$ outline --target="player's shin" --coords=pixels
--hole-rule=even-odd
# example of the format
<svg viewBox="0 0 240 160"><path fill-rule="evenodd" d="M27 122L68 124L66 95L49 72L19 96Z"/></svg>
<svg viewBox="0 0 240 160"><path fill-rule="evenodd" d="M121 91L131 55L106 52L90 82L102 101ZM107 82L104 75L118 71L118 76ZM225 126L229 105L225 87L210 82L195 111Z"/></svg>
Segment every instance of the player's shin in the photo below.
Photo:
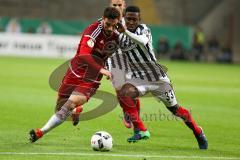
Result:
<svg viewBox="0 0 240 160"><path fill-rule="evenodd" d="M175 115L183 119L184 123L192 130L195 135L199 135L201 133L201 129L199 127L196 123L188 110L182 107L177 105L177 106L172 107L168 107L169 110Z"/></svg>
<svg viewBox="0 0 240 160"><path fill-rule="evenodd" d="M140 102L139 98L136 98L136 106L139 116L140 114Z"/></svg>
<svg viewBox="0 0 240 160"><path fill-rule="evenodd" d="M67 105L63 105L65 106L61 106L63 107L53 115L44 126L44 127L40 129L43 133L44 134L45 134L62 123L68 118L71 113L71 111L69 110Z"/></svg>
<svg viewBox="0 0 240 160"><path fill-rule="evenodd" d="M55 113L53 116L52 114L52 116L48 121L40 130L41 130L43 134L45 134L62 123L65 121L59 118L58 117Z"/></svg>
<svg viewBox="0 0 240 160"><path fill-rule="evenodd" d="M30 137L29 138L30 142L34 143L36 141L40 138L45 134L62 123L65 121L70 114L71 112L66 106L62 106L62 108L57 112L53 115L52 116L44 126L40 129L35 129L37 130L32 129L29 133Z"/></svg>
<svg viewBox="0 0 240 160"><path fill-rule="evenodd" d="M127 117L127 121L131 122L133 124L134 128L134 130L145 131L147 130L144 125L139 115L139 114L138 110L139 111L137 107L137 103L136 99L131 98L131 97L124 96L120 96L118 97L120 105L122 108L124 113L124 117Z"/></svg>

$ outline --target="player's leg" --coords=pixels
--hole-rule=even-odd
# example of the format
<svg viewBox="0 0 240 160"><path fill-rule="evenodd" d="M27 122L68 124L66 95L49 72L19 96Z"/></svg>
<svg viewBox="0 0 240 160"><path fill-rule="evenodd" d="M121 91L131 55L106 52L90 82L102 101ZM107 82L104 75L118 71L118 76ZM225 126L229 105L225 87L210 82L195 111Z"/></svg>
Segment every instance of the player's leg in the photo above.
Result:
<svg viewBox="0 0 240 160"><path fill-rule="evenodd" d="M93 95L94 95L96 91L99 86L99 83L91 83L82 81L80 84L82 84L77 86L74 88L74 92L75 91L79 93L83 93L87 98L87 100ZM83 110L83 105L81 104L77 106L76 106L71 113L72 124L75 126L79 123L80 117L80 115ZM65 94L65 90L64 89L60 92L64 92ZM67 88L65 87L64 87L63 88Z"/></svg>
<svg viewBox="0 0 240 160"><path fill-rule="evenodd" d="M120 90L125 83L126 81L125 74L126 76L125 69L125 68L120 69L119 66L115 66L113 69L111 66L112 80L112 84L115 89L117 95L120 91ZM118 96L117 96L119 104L120 104L121 107L123 112L123 123L126 128L132 128L132 122L131 122L129 117L124 113L124 109L122 108L126 108L124 107L124 103L122 99ZM140 108L140 103L139 99L135 100L137 101L137 108Z"/></svg>
<svg viewBox="0 0 240 160"><path fill-rule="evenodd" d="M55 107L55 113L60 110L62 106L66 103L69 98L70 95L67 96L63 95L58 95L58 96Z"/></svg>
<svg viewBox="0 0 240 160"><path fill-rule="evenodd" d="M30 133L30 141L33 142L34 142L40 138L45 134L65 121L70 115L72 111L75 107L84 104L86 101L87 103L88 98L82 93L74 91L66 102L61 108L59 111L58 111L53 115L51 117L48 121L41 129L31 130Z"/></svg>
<svg viewBox="0 0 240 160"><path fill-rule="evenodd" d="M75 91L74 91L69 98L66 103L62 106L60 110L55 113L56 114L52 116L57 118L53 118L52 122L51 120L40 130L42 130L44 134L51 130L51 129L56 127L58 124L58 123L62 124L60 123L64 121L71 115L73 109L80 105L85 104L83 103L87 102L87 97L82 93ZM56 121L56 125L51 123L55 123ZM54 120L55 119L57 120Z"/></svg>
<svg viewBox="0 0 240 160"><path fill-rule="evenodd" d="M117 96L117 97L119 104L122 109L123 115L123 120L122 118L124 126L127 128L132 128L132 123L130 118L125 112L125 110L126 106L125 108L124 98L121 98L121 96ZM119 95L117 94L121 91L120 90L116 90L117 95ZM134 104L134 101L133 102Z"/></svg>
<svg viewBox="0 0 240 160"><path fill-rule="evenodd" d="M193 118L188 110L183 107L182 107L177 104L175 106L167 107L169 111L171 111L174 115L179 117L183 119L184 123L193 131L194 135L196 138L200 149L207 149L208 147L208 143L205 135L201 127L197 125L197 124Z"/></svg>
<svg viewBox="0 0 240 160"><path fill-rule="evenodd" d="M123 122L126 128L132 128L132 122L130 117L124 113L124 109L123 111L124 116L123 121ZM135 100L136 106L135 106L138 113L139 118L140 116L140 100L139 98L135 98ZM125 108L124 105L124 103L122 99L118 97L118 100L122 109ZM136 126L133 126L134 132L139 131L139 129L137 128L134 127Z"/></svg>
<svg viewBox="0 0 240 160"><path fill-rule="evenodd" d="M72 123L75 127L79 122L79 118L80 114L83 110L83 105L79 105L81 106L77 106L72 112L71 117ZM57 102L55 108L55 113L60 110L63 105L64 104L66 103L69 97L63 96L59 96L57 100Z"/></svg>
<svg viewBox="0 0 240 160"><path fill-rule="evenodd" d="M71 115L72 123L75 127L79 122L80 118L80 115L83 110L83 105L80 105L78 106L73 110Z"/></svg>
<svg viewBox="0 0 240 160"><path fill-rule="evenodd" d="M125 84L122 90L118 92L118 98L120 105L122 108L124 115L124 121L127 121L124 123L133 123L134 129L136 130L140 130L145 131L146 129L139 116L138 108L139 108L138 98L133 98L127 95L125 95L121 94L121 91L125 90L124 87L126 86ZM127 124L124 125L128 128L132 128L131 127L127 127Z"/></svg>
<svg viewBox="0 0 240 160"><path fill-rule="evenodd" d="M144 125L143 121L141 119L139 112L139 106L136 106L139 104L137 100L139 96L139 93L137 88L133 85L129 83L125 83L118 94L120 101L119 101L122 107L124 114L125 117L128 117L129 121L131 121L134 127L134 134L132 137L128 138L128 142L135 142L142 139L147 139L150 137L150 133L149 132Z"/></svg>
<svg viewBox="0 0 240 160"><path fill-rule="evenodd" d="M156 90L152 91L152 94L163 102L169 111L170 111L176 116L181 118L188 127L192 130L194 134L197 139L199 146L200 149L207 149L208 146L206 138L201 128L196 123L188 110L178 105L174 91L172 87L168 78L166 77L163 79L157 84L159 88Z"/></svg>

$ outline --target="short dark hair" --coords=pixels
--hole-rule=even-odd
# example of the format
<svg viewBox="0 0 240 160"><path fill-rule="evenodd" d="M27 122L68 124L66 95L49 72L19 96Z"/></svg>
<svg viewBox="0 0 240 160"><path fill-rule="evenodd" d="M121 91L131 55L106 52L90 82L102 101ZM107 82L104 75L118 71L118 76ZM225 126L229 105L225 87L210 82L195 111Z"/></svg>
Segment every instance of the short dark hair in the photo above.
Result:
<svg viewBox="0 0 240 160"><path fill-rule="evenodd" d="M116 8L112 7L107 7L104 11L103 17L111 19L115 19L118 18L119 20L120 16L120 13Z"/></svg>
<svg viewBox="0 0 240 160"><path fill-rule="evenodd" d="M140 8L136 6L128 6L125 11L125 13L128 12L135 12L140 13Z"/></svg>

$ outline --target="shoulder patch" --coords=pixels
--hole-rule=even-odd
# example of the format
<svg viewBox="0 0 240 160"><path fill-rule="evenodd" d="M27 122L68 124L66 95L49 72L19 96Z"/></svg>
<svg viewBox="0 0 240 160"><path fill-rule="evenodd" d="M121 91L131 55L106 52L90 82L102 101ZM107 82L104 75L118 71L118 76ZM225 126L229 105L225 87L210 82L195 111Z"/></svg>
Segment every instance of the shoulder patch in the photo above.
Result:
<svg viewBox="0 0 240 160"><path fill-rule="evenodd" d="M91 48L95 47L94 46L94 41L91 39L90 38L87 42L87 45Z"/></svg>

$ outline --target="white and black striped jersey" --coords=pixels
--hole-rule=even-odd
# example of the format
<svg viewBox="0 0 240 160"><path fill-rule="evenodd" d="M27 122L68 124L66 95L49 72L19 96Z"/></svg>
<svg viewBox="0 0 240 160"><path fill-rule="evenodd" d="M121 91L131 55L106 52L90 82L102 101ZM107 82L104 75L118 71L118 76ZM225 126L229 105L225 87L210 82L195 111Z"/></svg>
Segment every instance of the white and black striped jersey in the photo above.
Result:
<svg viewBox="0 0 240 160"><path fill-rule="evenodd" d="M119 44L120 50L115 54L111 57L111 67L119 67L119 69L125 69L130 76L143 79L150 81L158 81L160 77L164 77L166 75L165 74L161 66L157 63L153 49L152 44L152 36L149 28L144 24L140 24L134 33L127 31L124 33L120 34L119 39Z"/></svg>

